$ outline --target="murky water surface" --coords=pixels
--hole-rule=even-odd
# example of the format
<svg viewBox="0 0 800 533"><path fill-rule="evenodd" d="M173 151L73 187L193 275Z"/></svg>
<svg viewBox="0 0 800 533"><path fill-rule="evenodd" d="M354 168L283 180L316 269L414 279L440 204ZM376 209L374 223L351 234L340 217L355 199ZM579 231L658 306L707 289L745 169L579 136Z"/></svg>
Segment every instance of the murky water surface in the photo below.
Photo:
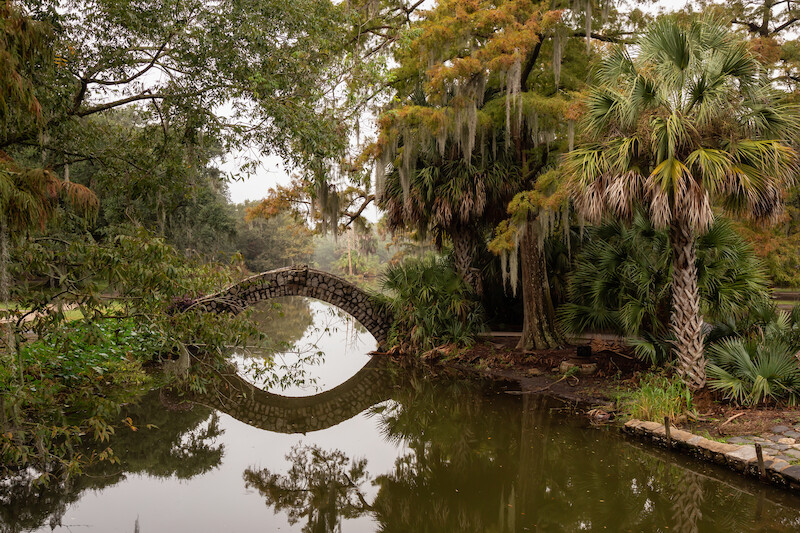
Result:
<svg viewBox="0 0 800 533"><path fill-rule="evenodd" d="M104 464L62 486L32 491L2 491L8 498L0 508L0 531L192 532L343 531L347 532L676 531L800 531L800 497L743 479L722 469L644 447L623 438L615 430L585 428L585 422L533 397L509 395L499 386L452 379L436 379L389 370L366 354L375 346L369 334L320 302L295 299L286 303L283 317L264 311L264 327L279 341L296 343L295 351L275 355L268 352L287 349L278 343L266 352L238 355L244 378L238 390L249 391L235 400L211 398L193 406L177 405L162 393L154 391L129 413L142 428L136 432L119 432L112 444L121 462L117 465ZM253 364L266 357L288 368L297 363L305 364L307 383L282 389L276 380L264 379L263 365Z"/></svg>

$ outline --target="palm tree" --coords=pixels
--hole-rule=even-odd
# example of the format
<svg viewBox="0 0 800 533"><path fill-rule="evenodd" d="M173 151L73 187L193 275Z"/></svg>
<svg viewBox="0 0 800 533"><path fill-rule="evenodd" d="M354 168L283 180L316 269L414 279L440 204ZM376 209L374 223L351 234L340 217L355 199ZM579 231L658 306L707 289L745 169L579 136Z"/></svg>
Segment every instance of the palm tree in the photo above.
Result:
<svg viewBox="0 0 800 533"><path fill-rule="evenodd" d="M630 221L611 220L599 226L587 228L585 243L575 257L567 286L568 302L559 308L562 329L574 335L589 330L610 330L626 336L633 345L638 356L654 364L663 363L672 355L669 327L671 300L671 250L668 232L655 230L652 221L639 211ZM702 312L707 321L726 323L751 313L754 306L768 296L768 280L761 263L750 245L726 218L718 218L705 234L699 237L696 244L698 283Z"/></svg>
<svg viewBox="0 0 800 533"><path fill-rule="evenodd" d="M453 248L453 258L455 269L476 293L481 293L482 282L479 270L472 267L477 253L484 244L485 237L492 225L506 216L505 205L522 187L521 175L510 156L500 149L495 157L487 156L483 162L463 161L454 143L447 146L450 157L442 157L438 152L430 151L421 153L415 170L409 173L408 191L405 193L399 170L394 168L386 177L379 204L386 212L388 226L392 229L413 228L423 235L430 231L437 246L441 246L444 235L450 238Z"/></svg>
<svg viewBox="0 0 800 533"><path fill-rule="evenodd" d="M779 96L763 78L763 69L746 44L720 20L707 18L683 24L670 17L656 22L639 40L632 56L625 47L616 47L599 68L600 84L591 90L586 101L583 146L567 155L566 163L577 208L591 221L597 221L607 212L626 218L632 215L636 203L644 202L656 227L668 228L672 255L672 301L670 325L674 335L679 374L690 387L701 388L706 384L695 248L696 239L713 221L712 201L719 201L725 209L757 219L773 219L782 211L782 191L797 173L796 154L785 141L796 122L797 111L781 104Z"/></svg>

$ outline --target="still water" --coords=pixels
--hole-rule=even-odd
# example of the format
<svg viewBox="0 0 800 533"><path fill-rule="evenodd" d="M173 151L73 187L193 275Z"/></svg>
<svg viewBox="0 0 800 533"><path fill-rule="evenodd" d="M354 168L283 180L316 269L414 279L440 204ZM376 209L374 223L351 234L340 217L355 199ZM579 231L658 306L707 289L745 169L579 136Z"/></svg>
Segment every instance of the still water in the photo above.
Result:
<svg viewBox="0 0 800 533"><path fill-rule="evenodd" d="M140 431L118 432L112 443L121 464L103 464L64 485L29 491L11 489L8 479L0 483L0 531L129 532L337 532L710 531L800 531L800 498L701 463L640 446L611 429L586 427L585 421L535 397L507 394L502 386L454 378L436 378L390 368L367 355L375 341L358 326L320 302L293 298L285 303L283 315L267 308L260 317L276 344L265 351L237 355L243 393L236 401L212 397L193 405L177 404L155 390L129 411ZM278 361L277 372L286 374L300 363L306 371L304 383L288 385L264 377L259 361Z"/></svg>

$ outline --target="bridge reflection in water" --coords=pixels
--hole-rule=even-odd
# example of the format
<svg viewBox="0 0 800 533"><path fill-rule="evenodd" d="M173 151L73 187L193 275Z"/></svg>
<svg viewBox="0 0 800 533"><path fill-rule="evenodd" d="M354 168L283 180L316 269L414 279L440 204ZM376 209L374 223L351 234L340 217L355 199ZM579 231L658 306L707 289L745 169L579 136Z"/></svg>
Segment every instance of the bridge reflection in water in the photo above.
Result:
<svg viewBox="0 0 800 533"><path fill-rule="evenodd" d="M392 382L385 360L380 357L373 357L366 365L348 380L331 389L312 396L296 397L284 396L262 390L234 373L221 375L221 388L218 394L207 395L194 402L219 410L251 426L277 433L304 433L326 429L350 419L373 406L391 398Z"/></svg>
<svg viewBox="0 0 800 533"><path fill-rule="evenodd" d="M153 429L117 431L111 442L120 463L101 462L87 467L87 475L27 491L6 481L0 484L0 532L51 531L47 524L90 524L98 531L130 531L141 514L142 531L188 531L335 531L517 533L528 531L800 531L800 508L795 497L722 471L626 441L612 431L587 430L580 419L552 411L559 406L531 395L516 396L477 382L383 368L383 360L373 359L362 371L332 390L307 398L289 398L261 391L233 375L225 376L225 399L195 399L232 415L240 421L199 405L170 405L176 399L154 391L124 413L140 424L153 423ZM344 419L364 410L371 415ZM302 438L296 433L317 431ZM177 410L163 410L162 402Z"/></svg>

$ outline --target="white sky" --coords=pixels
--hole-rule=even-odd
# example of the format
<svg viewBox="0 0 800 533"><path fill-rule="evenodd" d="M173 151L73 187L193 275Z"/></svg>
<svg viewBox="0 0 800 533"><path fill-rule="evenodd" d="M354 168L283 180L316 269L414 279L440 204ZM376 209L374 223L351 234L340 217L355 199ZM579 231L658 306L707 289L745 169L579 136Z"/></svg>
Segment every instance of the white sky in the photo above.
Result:
<svg viewBox="0 0 800 533"><path fill-rule="evenodd" d="M265 156L257 172L250 177L229 182L230 200L235 203L241 203L247 200L256 201L265 197L270 189L278 185L287 185L291 178L279 156ZM640 4L636 6L645 11L655 13L661 9L672 11L682 8L687 4L687 0L654 0L650 6ZM229 154L225 161L220 167L226 174L237 175L240 164L237 160L237 154ZM368 209L367 217L374 220L378 218L377 211L372 204ZM367 131L367 128L362 128L362 131Z"/></svg>

